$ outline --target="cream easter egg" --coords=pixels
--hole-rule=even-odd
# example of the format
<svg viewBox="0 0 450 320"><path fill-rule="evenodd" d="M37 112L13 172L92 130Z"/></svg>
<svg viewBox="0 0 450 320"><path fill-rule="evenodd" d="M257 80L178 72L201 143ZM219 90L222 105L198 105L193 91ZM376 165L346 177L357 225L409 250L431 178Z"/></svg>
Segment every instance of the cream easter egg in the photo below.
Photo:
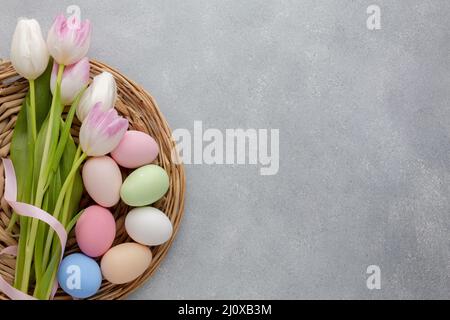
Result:
<svg viewBox="0 0 450 320"><path fill-rule="evenodd" d="M128 242L120 244L110 249L101 259L101 267L102 273L105 279L114 284L123 284L134 280L144 273L147 268L149 267L152 260L152 254L149 247L140 244Z"/></svg>
<svg viewBox="0 0 450 320"><path fill-rule="evenodd" d="M120 199L120 190L122 183L122 178L120 169L116 162L111 158L107 156L100 157L94 157L87 160L83 167L82 174L83 182L86 190L93 200L98 204L104 207L111 207L117 204Z"/></svg>

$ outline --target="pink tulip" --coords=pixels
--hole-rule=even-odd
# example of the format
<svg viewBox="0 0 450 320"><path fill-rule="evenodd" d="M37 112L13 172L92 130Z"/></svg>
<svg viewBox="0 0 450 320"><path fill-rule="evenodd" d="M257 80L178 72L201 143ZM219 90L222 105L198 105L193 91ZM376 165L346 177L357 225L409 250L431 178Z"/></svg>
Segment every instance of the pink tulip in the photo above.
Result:
<svg viewBox="0 0 450 320"><path fill-rule="evenodd" d="M115 109L110 109L104 112L102 109L101 103L97 103L92 109L85 120L82 124L80 130L80 144L84 152L89 156L102 156L114 150L120 142L128 127L128 120L120 117Z"/></svg>
<svg viewBox="0 0 450 320"><path fill-rule="evenodd" d="M86 20L82 22L76 23L77 21L68 20L63 14L59 14L56 18L52 26L49 31L47 39L47 47L50 54L58 64L69 65L76 63L86 55L90 45L91 27L89 20ZM72 19L77 19L75 15Z"/></svg>
<svg viewBox="0 0 450 320"><path fill-rule="evenodd" d="M89 79L90 68L89 59L86 57L76 63L65 68L62 76L61 89L61 101L63 105L70 105L75 99L82 89L88 85ZM52 93L54 94L56 86L58 69L59 64L54 63L52 72L50 85Z"/></svg>

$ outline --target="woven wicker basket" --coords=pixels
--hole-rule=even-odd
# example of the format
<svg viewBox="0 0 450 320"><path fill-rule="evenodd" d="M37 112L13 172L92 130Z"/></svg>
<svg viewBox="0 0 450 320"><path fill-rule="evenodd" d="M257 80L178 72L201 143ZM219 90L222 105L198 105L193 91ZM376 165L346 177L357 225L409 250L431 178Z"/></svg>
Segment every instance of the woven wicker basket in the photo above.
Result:
<svg viewBox="0 0 450 320"><path fill-rule="evenodd" d="M170 178L170 187L164 198L153 205L167 214L173 224L174 232L172 238L162 246L152 247L153 261L144 274L134 281L123 285L114 285L104 280L100 290L92 299L122 299L136 289L153 274L167 253L177 231L182 217L184 204L185 178L183 166L171 162L171 151L174 144L171 138L171 131L153 98L141 87L110 67L98 61L91 61L91 76L95 76L103 71L108 71L114 75L118 89L118 101L116 105L117 111L130 121L130 128L149 133L157 142L160 148L160 152L155 162L166 170ZM15 123L24 98L28 89L27 81L17 75L9 62L0 62L0 157L8 157L11 140ZM5 231L11 216L11 211L3 197L4 182L3 169L0 161L0 193L1 197L0 220L0 250L5 247L17 244L17 237L13 236ZM124 227L124 219L130 208L121 202L116 207L111 208L116 220L117 232L114 245L132 240L128 236ZM14 275L15 259L4 255L0 259L0 274L8 281L12 283ZM79 251L73 232L69 236L66 253ZM72 134L77 142L78 132L81 123L75 118L72 128ZM54 299L72 299L59 289ZM92 202L86 193L82 200L81 207L86 207ZM124 177L131 171L121 170ZM0 300L7 299L0 291ZM18 234L18 226L12 232Z"/></svg>

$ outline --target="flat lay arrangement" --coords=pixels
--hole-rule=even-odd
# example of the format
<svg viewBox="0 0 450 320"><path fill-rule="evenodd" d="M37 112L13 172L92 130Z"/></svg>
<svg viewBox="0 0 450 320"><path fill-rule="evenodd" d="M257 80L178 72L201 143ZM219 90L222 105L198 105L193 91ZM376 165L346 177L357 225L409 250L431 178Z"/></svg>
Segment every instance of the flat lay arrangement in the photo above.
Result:
<svg viewBox="0 0 450 320"><path fill-rule="evenodd" d="M172 159L174 145L169 128L154 99L141 87L112 68L87 56L91 40L92 26L90 21L62 15L57 15L45 41L38 21L31 19L19 18L12 40L10 61L0 63L0 155L3 159L1 184L0 241L0 299L116 299L123 298L150 277L166 254L179 226L184 204L185 180L183 166Z"/></svg>

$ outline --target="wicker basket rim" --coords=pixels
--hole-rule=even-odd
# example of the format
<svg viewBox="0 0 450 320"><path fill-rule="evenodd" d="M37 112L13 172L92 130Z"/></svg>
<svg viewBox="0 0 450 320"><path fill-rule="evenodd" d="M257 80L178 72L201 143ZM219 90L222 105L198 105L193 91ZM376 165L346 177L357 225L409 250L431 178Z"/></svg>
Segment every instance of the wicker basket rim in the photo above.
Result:
<svg viewBox="0 0 450 320"><path fill-rule="evenodd" d="M158 143L160 150L156 163L165 169L169 176L170 182L169 190L163 198L153 205L166 213L173 225L173 234L170 240L158 247L152 247L153 260L150 266L143 275L131 282L121 285L114 285L103 281L101 289L92 299L123 299L138 288L148 279L152 276L167 254L179 228L184 209L185 191L185 175L183 165L171 161L171 152L174 147L170 129L155 100L144 88L115 69L97 60L91 60L91 78L103 71L108 71L113 75L117 83L118 95L117 110L130 121L130 128L149 133ZM0 59L0 157L8 157L14 125L28 86L25 80L17 75L9 61ZM3 173L0 177L0 193L1 197L0 220L0 250L4 247L15 244L16 239L5 231L8 224L11 212L3 197L4 180ZM117 232L114 244L132 241L128 236L124 228L124 219L129 208L122 203L112 209L115 216ZM0 260L0 274L7 280L12 281L14 274L14 263L15 259L2 256ZM77 250L76 242L73 236L68 241L66 253L70 253ZM76 141L80 123L76 120L71 131ZM56 299L69 299L71 298L59 290ZM1 292L0 300L7 299ZM126 175L128 171L124 170L122 174Z"/></svg>

